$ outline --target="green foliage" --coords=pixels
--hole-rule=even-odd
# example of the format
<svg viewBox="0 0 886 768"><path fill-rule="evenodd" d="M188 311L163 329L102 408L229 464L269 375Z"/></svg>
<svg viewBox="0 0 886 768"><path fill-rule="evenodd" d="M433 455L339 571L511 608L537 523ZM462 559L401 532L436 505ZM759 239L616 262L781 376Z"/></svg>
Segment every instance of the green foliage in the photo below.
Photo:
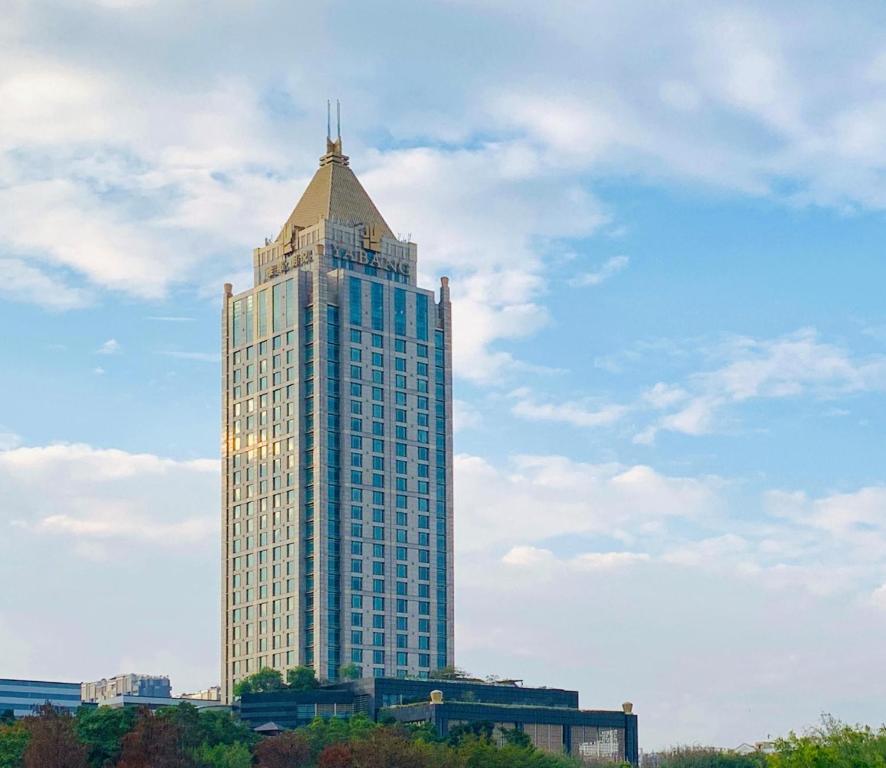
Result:
<svg viewBox="0 0 886 768"><path fill-rule="evenodd" d="M479 721L471 723L467 723L454 726L449 729L447 742L452 746L457 746L467 739L480 740L488 743L491 739L494 728L494 723L487 721Z"/></svg>
<svg viewBox="0 0 886 768"><path fill-rule="evenodd" d="M310 690L319 687L319 683L312 668L304 666L296 666L288 670L286 674L286 682L288 687L293 690L299 691Z"/></svg>
<svg viewBox="0 0 886 768"><path fill-rule="evenodd" d="M475 678L470 673L460 668L453 666L448 666L446 667L440 668L431 672L429 677L432 679L451 680L470 680Z"/></svg>
<svg viewBox="0 0 886 768"><path fill-rule="evenodd" d="M23 756L27 746L29 737L27 732L21 724L1 724L0 729L0 768L20 768L23 764Z"/></svg>
<svg viewBox="0 0 886 768"><path fill-rule="evenodd" d="M246 743L237 743L229 744L219 743L212 746L205 744L201 745L195 752L195 757L200 768L252 768L252 752Z"/></svg>
<svg viewBox="0 0 886 768"><path fill-rule="evenodd" d="M348 718L315 718L309 725L302 729L309 741L313 753L318 754L325 748L333 744L340 743L358 741L368 738L380 726L361 713Z"/></svg>
<svg viewBox="0 0 886 768"><path fill-rule="evenodd" d="M886 764L886 727L874 730L866 726L848 726L826 715L821 726L802 736L791 733L787 738L777 741L775 754L769 756L769 768L884 768Z"/></svg>
<svg viewBox="0 0 886 768"><path fill-rule="evenodd" d="M352 680L360 678L360 668L354 662L341 666L338 674L344 679Z"/></svg>
<svg viewBox="0 0 886 768"><path fill-rule="evenodd" d="M11 725L15 723L15 717L14 713L12 709L4 709L0 714L0 725Z"/></svg>
<svg viewBox="0 0 886 768"><path fill-rule="evenodd" d="M761 768L767 764L765 755L758 753L743 755L734 752L702 747L681 747L670 751L665 754L661 763L661 768Z"/></svg>
<svg viewBox="0 0 886 768"><path fill-rule="evenodd" d="M474 737L465 737L454 750L458 765L464 768L580 768L583 764L565 755L555 755L542 752L532 747L522 747L508 744L497 748L491 741Z"/></svg>
<svg viewBox="0 0 886 768"><path fill-rule="evenodd" d="M285 686L281 673L278 671L267 667L262 669L250 676L246 677L239 681L234 685L233 692L235 696L241 696L248 693L256 693L272 691L283 689Z"/></svg>
<svg viewBox="0 0 886 768"><path fill-rule="evenodd" d="M504 728L500 728L500 732L506 744L517 747L527 748L531 746L531 740L528 734L516 728L510 729Z"/></svg>
<svg viewBox="0 0 886 768"><path fill-rule="evenodd" d="M91 768L109 768L115 764L120 753L122 737L134 728L138 712L132 708L113 709L106 706L96 708L82 707L77 712L75 726L77 738L88 747L88 760Z"/></svg>

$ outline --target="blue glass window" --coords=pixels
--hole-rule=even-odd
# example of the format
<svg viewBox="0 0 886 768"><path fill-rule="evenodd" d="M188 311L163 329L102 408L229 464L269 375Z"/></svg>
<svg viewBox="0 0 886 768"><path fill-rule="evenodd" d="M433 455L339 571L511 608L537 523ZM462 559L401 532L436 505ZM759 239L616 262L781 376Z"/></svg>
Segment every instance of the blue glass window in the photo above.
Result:
<svg viewBox="0 0 886 768"><path fill-rule="evenodd" d="M402 336L406 334L406 290L397 288L394 293L394 309L395 333Z"/></svg>
<svg viewBox="0 0 886 768"><path fill-rule="evenodd" d="M371 285L371 318L373 330L380 331L384 329L384 311L383 284L373 282Z"/></svg>
<svg viewBox="0 0 886 768"><path fill-rule="evenodd" d="M362 286L359 278L352 276L349 279L349 301L350 323L357 326L362 325Z"/></svg>
<svg viewBox="0 0 886 768"><path fill-rule="evenodd" d="M416 334L419 339L426 341L428 338L428 297L423 294L415 294L416 302Z"/></svg>

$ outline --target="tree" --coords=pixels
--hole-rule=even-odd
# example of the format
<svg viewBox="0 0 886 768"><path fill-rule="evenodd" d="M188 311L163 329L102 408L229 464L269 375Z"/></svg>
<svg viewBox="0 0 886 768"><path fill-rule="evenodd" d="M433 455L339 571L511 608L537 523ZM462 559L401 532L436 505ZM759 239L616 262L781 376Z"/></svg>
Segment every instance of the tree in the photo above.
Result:
<svg viewBox="0 0 886 768"><path fill-rule="evenodd" d="M13 709L5 709L0 712L0 725L10 725L15 723L15 717Z"/></svg>
<svg viewBox="0 0 886 768"><path fill-rule="evenodd" d="M286 676L287 685L291 690L301 691L315 689L319 687L319 683L312 668L304 666L298 666L288 669Z"/></svg>
<svg viewBox="0 0 886 768"><path fill-rule="evenodd" d="M470 680L475 679L470 673L460 668L451 665L432 671L430 675L430 679L453 680Z"/></svg>
<svg viewBox="0 0 886 768"><path fill-rule="evenodd" d="M39 708L36 715L23 719L23 725L30 736L23 757L24 768L87 768L87 748L77 740L74 724L74 719L71 714L47 704Z"/></svg>
<svg viewBox="0 0 886 768"><path fill-rule="evenodd" d="M252 675L244 678L234 685L233 692L235 696L241 696L244 694L266 692L283 689L285 687L281 673L279 671L265 667Z"/></svg>
<svg viewBox="0 0 886 768"><path fill-rule="evenodd" d="M209 746L243 744L251 749L260 738L245 722L233 717L227 710L217 709L198 710L197 726L198 730L198 741Z"/></svg>
<svg viewBox="0 0 886 768"><path fill-rule="evenodd" d="M340 676L345 679L358 679L361 674L361 670L354 662L341 666L339 672Z"/></svg>
<svg viewBox="0 0 886 768"><path fill-rule="evenodd" d="M317 758L317 768L352 768L353 764L353 753L349 744L343 743L332 744L324 748Z"/></svg>
<svg viewBox="0 0 886 768"><path fill-rule="evenodd" d="M431 768L434 747L424 742L414 742L406 738L404 731L393 728L379 728L366 739L352 743L353 765L362 768Z"/></svg>
<svg viewBox="0 0 886 768"><path fill-rule="evenodd" d="M544 753L532 747L519 747L507 744L499 748L489 741L468 736L456 747L450 750L455 753L456 764L465 768L579 768L584 764L566 755ZM608 768L617 768L617 764L607 763Z"/></svg>
<svg viewBox="0 0 886 768"><path fill-rule="evenodd" d="M766 765L766 757L762 754L753 754L745 755L713 748L697 746L693 747L680 747L664 753L661 763L661 768L761 768Z"/></svg>
<svg viewBox="0 0 886 768"><path fill-rule="evenodd" d="M886 726L875 731L867 726L849 726L827 715L822 718L822 725L801 736L791 732L787 738L778 740L775 746L775 753L769 756L769 765L773 768L818 768L824 766L828 768L880 768L886 764Z"/></svg>
<svg viewBox="0 0 886 768"><path fill-rule="evenodd" d="M516 728L509 729L507 728L501 728L499 729L505 744L521 748L528 748L532 747L531 739L528 734Z"/></svg>
<svg viewBox="0 0 886 768"><path fill-rule="evenodd" d="M362 714L358 713L348 718L327 718L317 717L307 726L300 730L308 738L314 755L322 752L324 748L332 744L357 741L366 738L380 726Z"/></svg>
<svg viewBox="0 0 886 768"><path fill-rule="evenodd" d="M288 731L273 737L269 737L259 742L255 749L255 757L258 768L302 768L310 765L312 757L310 742L304 733L293 731Z"/></svg>
<svg viewBox="0 0 886 768"><path fill-rule="evenodd" d="M449 729L448 738L448 743L452 746L458 746L465 738L471 738L486 742L490 742L494 729L494 723L487 721L476 721L455 726Z"/></svg>
<svg viewBox="0 0 886 768"><path fill-rule="evenodd" d="M29 734L22 724L18 723L0 725L0 768L20 768L23 762L23 758L29 739Z"/></svg>
<svg viewBox="0 0 886 768"><path fill-rule="evenodd" d="M114 765L120 754L122 738L134 727L138 717L138 711L132 708L113 709L106 706L92 708L82 707L77 711L75 727L79 740L87 746L89 765L93 768L106 768Z"/></svg>
<svg viewBox="0 0 886 768"><path fill-rule="evenodd" d="M252 754L250 749L245 743L236 743L234 744L217 744L213 746L206 744L201 745L196 751L195 755L202 768L252 768Z"/></svg>
<svg viewBox="0 0 886 768"><path fill-rule="evenodd" d="M159 716L144 708L139 711L137 723L131 732L125 735L122 741L121 756L116 768L190 768L195 764L183 744L183 728L171 718Z"/></svg>

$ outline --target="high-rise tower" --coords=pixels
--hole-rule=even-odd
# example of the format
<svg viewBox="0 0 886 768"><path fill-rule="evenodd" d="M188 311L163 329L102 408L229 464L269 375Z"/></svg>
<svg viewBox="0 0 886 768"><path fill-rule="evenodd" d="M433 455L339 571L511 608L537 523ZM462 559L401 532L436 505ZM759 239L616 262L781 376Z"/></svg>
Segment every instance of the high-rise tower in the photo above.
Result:
<svg viewBox="0 0 886 768"><path fill-rule="evenodd" d="M416 285L417 245L396 238L352 171L338 139L329 140L319 168L276 239L253 251L254 287L237 295L226 284L222 317L222 683L224 700L230 700L233 683L265 666L284 671L296 665L311 665L320 679L337 680L343 667L354 663L362 676L422 676L453 663L453 571L451 311L447 278L442 278L439 298Z"/></svg>

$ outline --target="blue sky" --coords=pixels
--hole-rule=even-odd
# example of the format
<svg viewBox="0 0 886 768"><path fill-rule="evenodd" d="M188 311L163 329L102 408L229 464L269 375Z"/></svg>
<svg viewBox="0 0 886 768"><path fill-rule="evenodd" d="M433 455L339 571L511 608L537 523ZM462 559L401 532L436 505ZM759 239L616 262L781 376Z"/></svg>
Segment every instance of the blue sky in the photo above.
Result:
<svg viewBox="0 0 886 768"><path fill-rule="evenodd" d="M0 578L9 585L0 604L0 674L82 680L127 671L169 673L178 692L217 683L218 541L218 318L223 282L249 285L251 248L277 233L312 173L323 147L326 98L342 99L344 143L353 167L395 231L417 240L422 285L450 274L455 307L457 584L457 662L475 673L525 677L529 683L577 687L589 708L635 703L644 748L690 742L732 745L812 725L823 711L851 721L880 722L886 687L872 672L886 664L886 492L883 395L886 385L883 237L886 200L886 13L880 4L792 3L524 3L472 0L372 5L228 1L206 6L167 0L14 1L3 7L0 39L0 277L3 371L0 386Z"/></svg>

